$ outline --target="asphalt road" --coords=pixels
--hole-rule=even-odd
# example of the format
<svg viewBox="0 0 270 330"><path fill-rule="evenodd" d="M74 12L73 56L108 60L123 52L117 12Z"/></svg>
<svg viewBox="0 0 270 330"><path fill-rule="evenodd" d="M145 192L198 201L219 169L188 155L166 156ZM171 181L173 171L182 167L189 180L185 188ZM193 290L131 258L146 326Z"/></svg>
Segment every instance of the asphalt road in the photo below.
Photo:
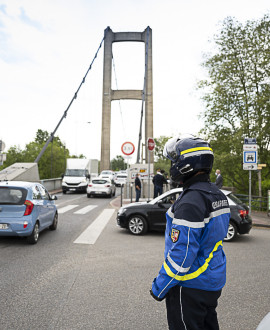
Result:
<svg viewBox="0 0 270 330"><path fill-rule="evenodd" d="M60 195L56 203L59 210L69 205L76 205L71 209L59 215L59 225L56 231L47 230L41 234L37 245L29 246L23 238L0 238L0 330L11 329L62 329L66 330L79 329L121 329L126 330L167 329L165 303L153 300L149 294L152 279L156 276L163 261L164 238L162 233L150 233L141 237L136 237L116 226L116 210L94 244L77 244L73 242L96 220L102 221L101 217L104 209L112 209L109 198L88 198L83 194ZM224 243L228 261L227 282L219 301L218 312L221 330L254 330L260 321L270 310L269 266L270 262L270 229L252 229L249 235L240 237L234 242ZM75 213L92 204L93 209L84 214Z"/></svg>

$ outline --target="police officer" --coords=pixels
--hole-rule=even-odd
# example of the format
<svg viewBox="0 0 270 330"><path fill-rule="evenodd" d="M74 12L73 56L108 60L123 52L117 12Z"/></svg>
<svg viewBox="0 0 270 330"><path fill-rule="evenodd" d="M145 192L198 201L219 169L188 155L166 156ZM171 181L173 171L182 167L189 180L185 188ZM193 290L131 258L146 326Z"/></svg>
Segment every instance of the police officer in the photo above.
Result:
<svg viewBox="0 0 270 330"><path fill-rule="evenodd" d="M164 156L171 160L172 164L170 172L172 180L183 187L182 193L166 214L167 222L165 236L165 249L164 256L165 260L159 272L158 276L154 279L150 293L156 300L160 301L166 298L167 317L169 329L173 330L180 329L191 330L204 329L215 330L219 329L216 310L218 300L226 280L226 259L223 249L223 239L227 234L230 216L230 211L226 197L210 180L209 176L213 163L213 152L209 144L200 138L190 137L186 138L175 138L168 141L164 149Z"/></svg>

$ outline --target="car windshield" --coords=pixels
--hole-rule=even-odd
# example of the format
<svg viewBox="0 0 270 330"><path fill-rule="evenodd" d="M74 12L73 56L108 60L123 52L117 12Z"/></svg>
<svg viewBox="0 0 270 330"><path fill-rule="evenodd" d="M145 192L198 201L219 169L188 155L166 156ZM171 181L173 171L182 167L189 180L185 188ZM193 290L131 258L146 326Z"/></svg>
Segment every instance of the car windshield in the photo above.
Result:
<svg viewBox="0 0 270 330"><path fill-rule="evenodd" d="M242 205L243 203L241 200L232 193L231 193L226 197L229 197L235 204L239 204Z"/></svg>
<svg viewBox="0 0 270 330"><path fill-rule="evenodd" d="M83 169L67 169L65 173L65 176L71 176L78 177L85 176L85 170Z"/></svg>
<svg viewBox="0 0 270 330"><path fill-rule="evenodd" d="M111 175L113 173L109 171L102 171L101 173L102 175L105 174Z"/></svg>
<svg viewBox="0 0 270 330"><path fill-rule="evenodd" d="M106 180L105 180L99 179L101 180L92 180L92 183L95 184L103 184L110 183Z"/></svg>
<svg viewBox="0 0 270 330"><path fill-rule="evenodd" d="M117 175L117 179L121 178L125 178L126 180L127 176L123 175Z"/></svg>
<svg viewBox="0 0 270 330"><path fill-rule="evenodd" d="M27 190L22 188L1 187L0 187L0 204L19 205L25 204L24 203L26 198L27 192Z"/></svg>

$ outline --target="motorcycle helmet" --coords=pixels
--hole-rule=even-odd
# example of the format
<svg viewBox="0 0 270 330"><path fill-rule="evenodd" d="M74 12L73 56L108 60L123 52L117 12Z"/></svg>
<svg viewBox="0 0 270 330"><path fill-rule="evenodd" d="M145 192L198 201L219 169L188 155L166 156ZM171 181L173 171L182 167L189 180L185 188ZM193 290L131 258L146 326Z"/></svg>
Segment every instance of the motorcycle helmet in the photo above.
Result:
<svg viewBox="0 0 270 330"><path fill-rule="evenodd" d="M170 171L172 181L173 181L177 184L182 184L188 179L198 172L202 171L206 173L210 173L212 169L214 157L213 152L211 148L209 143L200 138L192 136L187 137L179 137L168 140L164 147L163 154L166 158L170 159L172 163Z"/></svg>

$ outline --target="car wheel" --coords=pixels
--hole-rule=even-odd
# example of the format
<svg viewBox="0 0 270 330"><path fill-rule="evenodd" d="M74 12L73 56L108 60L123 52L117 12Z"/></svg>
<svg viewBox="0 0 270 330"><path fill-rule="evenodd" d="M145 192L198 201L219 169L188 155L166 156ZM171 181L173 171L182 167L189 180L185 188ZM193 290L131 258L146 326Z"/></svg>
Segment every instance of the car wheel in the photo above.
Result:
<svg viewBox="0 0 270 330"><path fill-rule="evenodd" d="M27 242L30 244L36 244L38 240L39 236L39 225L37 221L34 226L33 230L30 236L27 237Z"/></svg>
<svg viewBox="0 0 270 330"><path fill-rule="evenodd" d="M147 222L146 221L143 217L138 215L133 215L129 220L128 224L128 228L131 233L135 235L142 235L146 233L148 228Z"/></svg>
<svg viewBox="0 0 270 330"><path fill-rule="evenodd" d="M229 225L229 226L228 230L227 235L224 239L224 241L230 241L234 239L237 235L237 230L236 225L232 222L230 220Z"/></svg>
<svg viewBox="0 0 270 330"><path fill-rule="evenodd" d="M58 214L56 213L54 217L54 219L52 225L49 226L49 229L52 230L56 230L57 229L58 221Z"/></svg>
<svg viewBox="0 0 270 330"><path fill-rule="evenodd" d="M92 195L87 193L87 197L90 198L91 196Z"/></svg>
<svg viewBox="0 0 270 330"><path fill-rule="evenodd" d="M66 194L66 190L61 191L64 193L62 194Z"/></svg>

